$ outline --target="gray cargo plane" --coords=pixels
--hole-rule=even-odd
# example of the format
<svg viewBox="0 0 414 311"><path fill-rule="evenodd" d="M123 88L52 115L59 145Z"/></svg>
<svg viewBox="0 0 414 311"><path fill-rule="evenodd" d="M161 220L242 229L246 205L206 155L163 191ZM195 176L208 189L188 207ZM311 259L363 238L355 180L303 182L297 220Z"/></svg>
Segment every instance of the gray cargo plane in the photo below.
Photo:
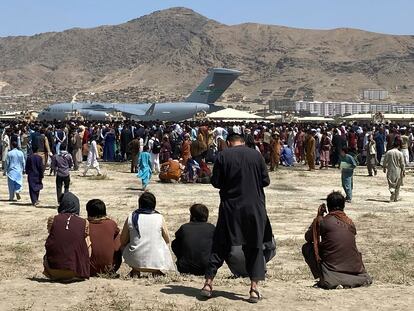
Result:
<svg viewBox="0 0 414 311"><path fill-rule="evenodd" d="M240 71L222 68L215 68L210 70L207 76L184 102L152 103L129 103L125 104L115 103L100 103L96 102L88 103L77 103L79 102L53 104L41 111L37 118L42 121L65 120L71 117L80 116L85 120L102 121L110 120L120 115L124 118L139 121L149 121L153 120L168 121L182 121L193 117L198 113L203 112L207 112L220 109L214 103L241 73Z"/></svg>

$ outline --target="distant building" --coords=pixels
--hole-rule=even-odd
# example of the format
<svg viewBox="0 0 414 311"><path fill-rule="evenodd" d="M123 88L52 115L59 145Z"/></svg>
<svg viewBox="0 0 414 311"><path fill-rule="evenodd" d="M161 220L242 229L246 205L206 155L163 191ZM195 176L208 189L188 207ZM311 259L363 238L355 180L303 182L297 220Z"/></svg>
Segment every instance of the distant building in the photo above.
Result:
<svg viewBox="0 0 414 311"><path fill-rule="evenodd" d="M294 111L299 114L305 111L310 113L311 115L329 117L349 115L355 114L383 112L384 113L414 113L414 104L409 105L382 103L349 102L335 102L327 101L329 102L309 101L296 101ZM283 111L292 111L287 109Z"/></svg>
<svg viewBox="0 0 414 311"><path fill-rule="evenodd" d="M363 90L363 100L386 100L388 97L388 91L379 89L369 89L367 90Z"/></svg>
<svg viewBox="0 0 414 311"><path fill-rule="evenodd" d="M277 112L281 111L285 112L287 111L294 112L296 109L296 104L293 100L285 98L286 99L272 99L268 101L269 109L270 112Z"/></svg>

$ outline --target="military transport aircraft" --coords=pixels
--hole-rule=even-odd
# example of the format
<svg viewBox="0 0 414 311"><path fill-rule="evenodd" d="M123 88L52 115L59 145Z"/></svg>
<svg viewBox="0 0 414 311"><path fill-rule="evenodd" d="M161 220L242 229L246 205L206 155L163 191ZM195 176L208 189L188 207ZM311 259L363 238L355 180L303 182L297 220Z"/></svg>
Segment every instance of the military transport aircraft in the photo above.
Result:
<svg viewBox="0 0 414 311"><path fill-rule="evenodd" d="M86 120L101 121L111 120L113 118L120 115L124 118L139 121L149 121L153 120L168 121L182 121L193 117L199 113L206 113L213 110L218 110L214 103L241 73L240 71L222 68L215 68L210 70L207 76L184 102L152 103L97 103L99 102L85 103L76 102L68 103L59 103L53 104L41 111L37 118L42 121L66 120L71 116L79 116Z"/></svg>

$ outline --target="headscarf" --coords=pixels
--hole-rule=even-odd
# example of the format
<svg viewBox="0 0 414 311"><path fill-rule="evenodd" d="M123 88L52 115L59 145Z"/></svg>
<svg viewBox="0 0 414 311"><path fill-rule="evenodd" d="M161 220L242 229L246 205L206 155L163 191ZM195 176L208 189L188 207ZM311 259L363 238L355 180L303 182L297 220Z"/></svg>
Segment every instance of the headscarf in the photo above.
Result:
<svg viewBox="0 0 414 311"><path fill-rule="evenodd" d="M148 192L144 192L140 197L138 201L139 207L132 214L132 223L137 232L138 236L138 238L141 238L138 222L140 213L141 214L159 214L155 209L156 203L156 199L155 197L152 193Z"/></svg>
<svg viewBox="0 0 414 311"><path fill-rule="evenodd" d="M73 194L74 193L68 192L62 195L58 209L58 213L67 213L79 215L80 209L80 205L78 197Z"/></svg>

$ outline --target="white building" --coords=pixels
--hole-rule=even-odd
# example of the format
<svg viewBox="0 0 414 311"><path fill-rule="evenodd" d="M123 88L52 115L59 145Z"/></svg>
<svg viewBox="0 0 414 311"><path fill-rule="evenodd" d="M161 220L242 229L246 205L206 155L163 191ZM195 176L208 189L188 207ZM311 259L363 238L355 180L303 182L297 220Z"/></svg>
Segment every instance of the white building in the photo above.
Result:
<svg viewBox="0 0 414 311"><path fill-rule="evenodd" d="M385 112L394 113L414 113L414 105L386 104L373 104L362 102L335 102L329 101L325 102L313 101L297 101L295 106L296 108L295 110L298 114L302 111L306 111L313 115L328 117L348 115L352 114L367 113Z"/></svg>

